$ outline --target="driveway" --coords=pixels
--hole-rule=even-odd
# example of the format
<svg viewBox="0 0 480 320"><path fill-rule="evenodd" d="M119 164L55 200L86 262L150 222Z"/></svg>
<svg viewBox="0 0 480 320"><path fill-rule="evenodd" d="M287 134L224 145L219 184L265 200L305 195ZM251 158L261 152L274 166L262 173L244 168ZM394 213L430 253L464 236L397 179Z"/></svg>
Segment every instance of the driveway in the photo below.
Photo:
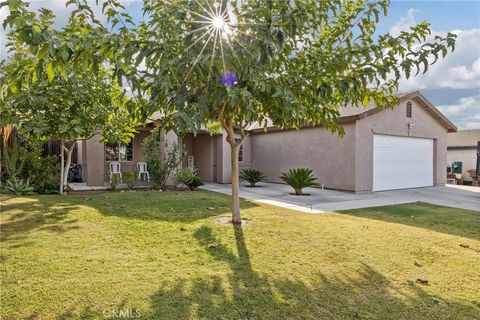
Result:
<svg viewBox="0 0 480 320"><path fill-rule="evenodd" d="M434 204L478 211L480 212L480 188L455 186L419 188L368 193L358 193L329 190L323 190L316 188L307 188L303 191L312 195L308 196L295 196L289 194L293 191L288 185L268 183L260 183L258 187L252 188L241 185L240 190L240 197L250 200L310 213L321 213L333 211L407 203L420 201ZM227 194L231 194L231 184L226 184L207 183L201 188L208 190Z"/></svg>

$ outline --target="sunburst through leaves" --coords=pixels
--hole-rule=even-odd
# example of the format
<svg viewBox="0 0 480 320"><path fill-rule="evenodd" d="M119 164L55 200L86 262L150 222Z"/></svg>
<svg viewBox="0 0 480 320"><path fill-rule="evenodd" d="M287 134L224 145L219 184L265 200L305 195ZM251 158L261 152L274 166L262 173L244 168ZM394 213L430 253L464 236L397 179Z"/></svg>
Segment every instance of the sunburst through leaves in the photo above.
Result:
<svg viewBox="0 0 480 320"><path fill-rule="evenodd" d="M188 10L188 14L192 19L185 21L198 27L188 32L188 34L192 34L197 37L191 45L187 47L187 51L191 48L199 43L203 43L201 50L195 59L187 74L188 77L197 63L198 63L207 48L211 48L210 67L209 65L208 79L210 79L214 62L217 57L221 58L223 70L220 78L220 82L227 87L232 87L236 85L238 80L235 72L227 69L227 65L225 55L225 50L230 50L233 56L238 60L233 44L234 43L240 44L235 36L239 31L237 28L237 19L230 1L222 2L215 2L211 4L208 0L203 2L195 0L202 12L196 12Z"/></svg>

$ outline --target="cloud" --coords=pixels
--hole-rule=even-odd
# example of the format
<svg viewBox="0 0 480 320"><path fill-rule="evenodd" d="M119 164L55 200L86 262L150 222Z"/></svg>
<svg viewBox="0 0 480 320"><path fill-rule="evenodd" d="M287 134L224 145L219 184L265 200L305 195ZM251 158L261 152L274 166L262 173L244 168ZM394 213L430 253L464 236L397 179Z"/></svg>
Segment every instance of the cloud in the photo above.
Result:
<svg viewBox="0 0 480 320"><path fill-rule="evenodd" d="M419 11L412 8L411 7L408 11L406 16L400 18L400 20L390 28L388 32L393 36L398 36L403 31L408 31L411 27L416 25L417 24L414 16L416 12L418 12Z"/></svg>
<svg viewBox="0 0 480 320"><path fill-rule="evenodd" d="M424 90L429 91L442 98L434 96L430 98L437 101L439 110L444 114L461 129L480 129L480 28L451 31L457 35L455 51L449 52L444 59L440 58L434 65L429 66L427 73L400 80L400 91ZM401 17L399 21L392 26L389 31L393 35L398 35L402 31L408 31L410 27L417 23L415 15L418 11L414 9L409 9L405 16ZM435 36L445 36L447 31L432 30L432 35L428 37L427 42L432 42ZM450 95L458 98L454 100L444 98Z"/></svg>
<svg viewBox="0 0 480 320"><path fill-rule="evenodd" d="M431 89L443 88L448 89L463 89L480 88L480 40L480 28L475 28L466 30L457 30L451 31L457 34L456 46L455 51L449 52L444 59L440 58L435 64L430 66L427 74L420 74L407 79L401 79L400 84L400 91L406 91L419 90L428 88ZM419 11L413 9L409 9L404 17L401 17L399 21L390 28L389 32L393 35L397 35L402 31L407 31L412 26L416 24L415 14ZM432 42L436 36L445 36L447 32L441 31L433 30L432 35L428 37L427 42Z"/></svg>
<svg viewBox="0 0 480 320"><path fill-rule="evenodd" d="M459 127L459 129L480 129L480 93L479 95L460 98L458 101L452 104L438 106L439 110Z"/></svg>

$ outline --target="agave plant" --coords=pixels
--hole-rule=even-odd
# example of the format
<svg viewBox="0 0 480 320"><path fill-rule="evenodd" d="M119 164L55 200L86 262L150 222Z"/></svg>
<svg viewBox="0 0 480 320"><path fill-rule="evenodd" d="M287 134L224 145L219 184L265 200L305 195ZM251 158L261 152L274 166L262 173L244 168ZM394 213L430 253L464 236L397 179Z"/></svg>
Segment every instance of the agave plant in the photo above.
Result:
<svg viewBox="0 0 480 320"><path fill-rule="evenodd" d="M250 183L250 187L255 187L258 182L265 180L266 176L259 170L255 169L245 169L241 171L240 176L241 179L245 180Z"/></svg>
<svg viewBox="0 0 480 320"><path fill-rule="evenodd" d="M294 189L296 195L303 195L303 188L319 185L316 182L317 178L313 176L312 170L307 168L294 168L287 171L288 172L283 172L280 178Z"/></svg>
<svg viewBox="0 0 480 320"><path fill-rule="evenodd" d="M30 183L28 179L26 180L19 179L15 177L13 177L6 181L5 186L6 191L16 195L29 195L34 194L34 188Z"/></svg>

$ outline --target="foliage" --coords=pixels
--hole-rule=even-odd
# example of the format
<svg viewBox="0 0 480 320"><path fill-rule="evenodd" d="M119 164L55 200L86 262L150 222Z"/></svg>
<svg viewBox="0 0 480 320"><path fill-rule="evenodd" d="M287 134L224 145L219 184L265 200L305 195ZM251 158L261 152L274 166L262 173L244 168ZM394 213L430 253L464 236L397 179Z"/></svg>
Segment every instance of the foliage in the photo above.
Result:
<svg viewBox="0 0 480 320"><path fill-rule="evenodd" d="M116 191L118 185L121 181L120 176L119 174L112 174L112 175L109 182L109 186L111 191Z"/></svg>
<svg viewBox="0 0 480 320"><path fill-rule="evenodd" d="M30 183L28 179L26 180L20 179L16 177L10 177L6 182L4 187L6 191L12 193L16 195L29 195L34 193L34 188Z"/></svg>
<svg viewBox="0 0 480 320"><path fill-rule="evenodd" d="M202 185L203 185L203 183L201 179L197 174L195 170L190 168L186 168L177 171L174 178L177 185L182 184L186 186L191 190L193 190Z"/></svg>
<svg viewBox="0 0 480 320"><path fill-rule="evenodd" d="M2 168L6 177L9 178L14 178L18 176L21 172L25 163L25 159L22 155L22 150L15 138L11 149L5 144L3 145L2 164L3 164Z"/></svg>
<svg viewBox="0 0 480 320"><path fill-rule="evenodd" d="M188 181L186 185L188 186L190 190L194 190L200 186L204 185L202 180L201 177L196 174Z"/></svg>
<svg viewBox="0 0 480 320"><path fill-rule="evenodd" d="M249 182L251 187L255 187L257 183L262 181L266 179L266 176L260 170L249 168L242 170L240 174L240 178Z"/></svg>
<svg viewBox="0 0 480 320"><path fill-rule="evenodd" d="M7 5L10 13L3 25L10 27L7 46L11 53L8 60L2 61L0 80L0 111L2 115L2 123L14 124L22 131L45 141L50 138L59 139L62 143L75 141L79 138L89 138L100 131L104 140L113 141L126 141L133 137L134 128L138 124L136 106L127 96L122 88L118 73L114 65L105 63L108 55L107 51L98 49L108 31L96 21L87 19L88 9L75 0L68 3L77 5L80 10L73 10L64 28L58 29L54 27L54 14L51 10L42 9L38 12L28 11L28 4L22 1L3 1L0 6ZM60 192L67 180L74 143L67 152L66 162L60 161L63 167Z"/></svg>
<svg viewBox="0 0 480 320"><path fill-rule="evenodd" d="M123 175L123 180L127 185L129 189L133 189L134 186L139 182L138 173L137 171L132 171L128 172L125 172L121 175Z"/></svg>
<svg viewBox="0 0 480 320"><path fill-rule="evenodd" d="M303 193L302 189L307 187L316 186L317 184L316 182L317 178L313 176L312 170L307 168L294 168L287 171L282 174L280 178L294 189L296 195L302 195Z"/></svg>
<svg viewBox="0 0 480 320"><path fill-rule="evenodd" d="M149 169L152 182L156 187L165 188L168 179L176 169L180 167L182 159L182 146L175 143L168 147L165 138L164 132L159 126L156 129L152 130L150 135L143 140L143 148Z"/></svg>
<svg viewBox="0 0 480 320"><path fill-rule="evenodd" d="M39 153L33 150L30 152L26 152L24 156L25 164L21 174L21 177L29 180L34 188L35 192L44 194L47 193L55 193L58 191L59 181L59 173L60 169L58 166L58 158L55 156L41 157Z"/></svg>
<svg viewBox="0 0 480 320"><path fill-rule="evenodd" d="M150 134L143 140L142 145L143 152L145 156L148 163L159 162L163 160L164 156L164 149L166 148L167 144L165 137L165 131L159 126L150 131Z"/></svg>

